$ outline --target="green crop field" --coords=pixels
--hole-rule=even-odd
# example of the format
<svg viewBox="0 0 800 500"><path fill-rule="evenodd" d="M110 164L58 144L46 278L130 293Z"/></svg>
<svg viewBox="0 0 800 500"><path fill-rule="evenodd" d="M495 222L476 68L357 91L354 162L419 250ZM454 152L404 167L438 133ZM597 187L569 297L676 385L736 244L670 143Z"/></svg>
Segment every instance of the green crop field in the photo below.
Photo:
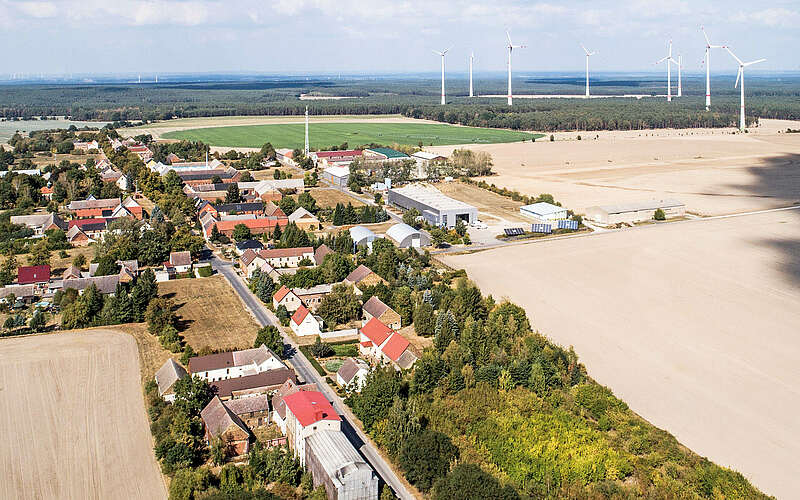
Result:
<svg viewBox="0 0 800 500"><path fill-rule="evenodd" d="M310 128L310 141L312 147L322 149L347 142L352 147L373 143L387 145L396 144L417 146L420 142L426 145L441 145L514 142L542 137L542 135L498 129L463 127L444 124L412 123L311 123ZM183 139L204 142L213 146L230 147L260 147L268 141L276 148L302 148L304 143L304 124L298 124L274 124L204 128L170 132L162 136L167 139Z"/></svg>

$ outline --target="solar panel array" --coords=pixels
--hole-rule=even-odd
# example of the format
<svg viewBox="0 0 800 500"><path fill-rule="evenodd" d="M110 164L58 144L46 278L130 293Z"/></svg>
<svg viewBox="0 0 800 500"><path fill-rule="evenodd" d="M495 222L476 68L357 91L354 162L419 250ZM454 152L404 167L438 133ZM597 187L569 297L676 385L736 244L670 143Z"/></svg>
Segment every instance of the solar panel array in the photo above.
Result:
<svg viewBox="0 0 800 500"><path fill-rule="evenodd" d="M548 233L548 234L552 232L552 226L549 224L532 224L532 232L537 233Z"/></svg>
<svg viewBox="0 0 800 500"><path fill-rule="evenodd" d="M564 229L577 230L578 228L578 222L573 220L559 220L558 223L558 229Z"/></svg>
<svg viewBox="0 0 800 500"><path fill-rule="evenodd" d="M507 228L503 230L505 231L506 236L520 236L524 234L524 229L522 228Z"/></svg>

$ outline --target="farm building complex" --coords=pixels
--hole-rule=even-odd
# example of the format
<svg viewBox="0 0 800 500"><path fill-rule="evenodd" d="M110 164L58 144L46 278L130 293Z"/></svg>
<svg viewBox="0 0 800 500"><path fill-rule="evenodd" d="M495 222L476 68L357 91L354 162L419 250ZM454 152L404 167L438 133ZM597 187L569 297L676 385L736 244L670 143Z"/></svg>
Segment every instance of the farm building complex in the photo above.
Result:
<svg viewBox="0 0 800 500"><path fill-rule="evenodd" d="M679 201L668 199L666 200L656 200L644 202L590 207L586 209L586 217L591 220L601 224L635 223L653 219L656 210L661 209L667 218L678 217L685 215L685 205Z"/></svg>
<svg viewBox="0 0 800 500"><path fill-rule="evenodd" d="M458 219L468 224L476 223L478 216L477 208L464 202L456 200L445 195L435 188L420 184L413 184L397 188L389 189L388 194L388 202L405 210L417 209L425 220L433 225L449 228L454 228Z"/></svg>

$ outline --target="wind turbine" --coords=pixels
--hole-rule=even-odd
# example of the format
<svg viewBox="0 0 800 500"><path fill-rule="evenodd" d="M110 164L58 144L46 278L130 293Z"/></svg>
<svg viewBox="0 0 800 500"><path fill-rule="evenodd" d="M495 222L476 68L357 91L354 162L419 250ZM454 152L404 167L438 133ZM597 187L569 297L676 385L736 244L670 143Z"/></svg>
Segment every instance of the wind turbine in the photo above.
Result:
<svg viewBox="0 0 800 500"><path fill-rule="evenodd" d="M469 97L474 97L473 88L473 70L474 56L474 52L471 52L469 60Z"/></svg>
<svg viewBox="0 0 800 500"><path fill-rule="evenodd" d="M445 86L445 57L446 53L451 49L449 48L441 52L435 51L431 51L441 57L441 105L446 105Z"/></svg>
<svg viewBox="0 0 800 500"><path fill-rule="evenodd" d="M597 51L589 52L584 45L580 45L584 51L586 55L586 90L585 94L586 98L590 98L589 83L589 60L590 56L595 55L598 53Z"/></svg>
<svg viewBox="0 0 800 500"><path fill-rule="evenodd" d="M706 41L705 63L706 69L706 111L710 110L711 100L710 73L710 53L711 49L716 48L722 48L727 49L727 47L723 45L712 45L707 34L701 25L701 31L702 31Z"/></svg>
<svg viewBox="0 0 800 500"><path fill-rule="evenodd" d="M678 84L677 97L682 97L682 81L681 77L682 63L682 55L678 55L678 60L674 63L677 65L678 71Z"/></svg>
<svg viewBox="0 0 800 500"><path fill-rule="evenodd" d="M518 48L526 48L526 45L519 45L515 46L512 41L510 37L510 33L506 31L508 43L508 90L507 103L510 107L513 105L512 82L512 53L513 49Z"/></svg>
<svg viewBox="0 0 800 500"><path fill-rule="evenodd" d="M668 55L656 62L655 64L659 64L666 61L667 71L667 101L671 102L672 98L671 89L671 63L678 64L672 57L672 39L669 42L669 50Z"/></svg>
<svg viewBox="0 0 800 500"><path fill-rule="evenodd" d="M766 61L766 59L761 59L749 62L744 62L740 59L731 51L729 47L725 47L732 57L738 62L739 66L735 88L738 86L741 80L740 93L740 130L744 130L746 125L745 118L745 103L744 80L744 68L758 63Z"/></svg>

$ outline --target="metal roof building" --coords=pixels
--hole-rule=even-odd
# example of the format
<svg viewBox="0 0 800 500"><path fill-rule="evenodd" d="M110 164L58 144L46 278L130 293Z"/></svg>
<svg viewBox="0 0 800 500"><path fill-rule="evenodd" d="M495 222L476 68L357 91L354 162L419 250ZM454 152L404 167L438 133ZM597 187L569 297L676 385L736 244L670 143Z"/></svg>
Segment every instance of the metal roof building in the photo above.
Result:
<svg viewBox="0 0 800 500"><path fill-rule="evenodd" d="M399 223L389 228L386 232L386 236L390 238L399 248L415 247L415 248L427 246L431 244L430 239L426 234L404 223Z"/></svg>
<svg viewBox="0 0 800 500"><path fill-rule="evenodd" d="M662 200L653 200L641 202L589 207L586 210L586 218L602 224L634 223L652 219L657 209L661 209L667 218L685 216L685 206L682 202L672 199L666 199Z"/></svg>
<svg viewBox="0 0 800 500"><path fill-rule="evenodd" d="M377 476L341 431L320 430L306 438L306 451L305 464L312 472L314 488L324 483L329 498L334 498L338 500L355 500L378 499L378 480Z"/></svg>
<svg viewBox="0 0 800 500"><path fill-rule="evenodd" d="M438 190L432 187L420 184L413 184L402 187L390 189L388 193L388 202L405 210L416 208L427 222L433 225L449 228L455 227L457 219L469 224L476 222L478 218L478 211L476 207L444 195Z"/></svg>
<svg viewBox="0 0 800 500"><path fill-rule="evenodd" d="M567 208L562 207L545 202L540 202L520 207L520 213L525 216L532 217L538 220L545 221L552 221L564 219L567 219Z"/></svg>
<svg viewBox="0 0 800 500"><path fill-rule="evenodd" d="M377 237L374 232L365 227L361 226L353 226L349 231L355 247L362 246L366 246L370 248L372 243Z"/></svg>

